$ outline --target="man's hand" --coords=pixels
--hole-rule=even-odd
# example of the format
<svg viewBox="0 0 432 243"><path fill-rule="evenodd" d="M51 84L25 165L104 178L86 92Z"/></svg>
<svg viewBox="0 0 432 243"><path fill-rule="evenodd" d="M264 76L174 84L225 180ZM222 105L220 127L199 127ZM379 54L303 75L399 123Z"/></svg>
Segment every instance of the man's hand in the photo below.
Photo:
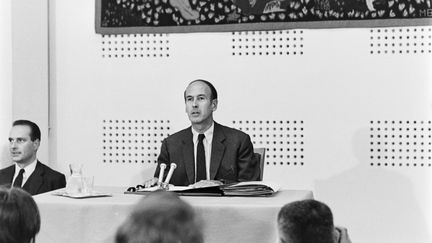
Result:
<svg viewBox="0 0 432 243"><path fill-rule="evenodd" d="M150 179L145 181L144 183L144 187L147 188L151 187L157 184L158 180L158 178L152 178Z"/></svg>

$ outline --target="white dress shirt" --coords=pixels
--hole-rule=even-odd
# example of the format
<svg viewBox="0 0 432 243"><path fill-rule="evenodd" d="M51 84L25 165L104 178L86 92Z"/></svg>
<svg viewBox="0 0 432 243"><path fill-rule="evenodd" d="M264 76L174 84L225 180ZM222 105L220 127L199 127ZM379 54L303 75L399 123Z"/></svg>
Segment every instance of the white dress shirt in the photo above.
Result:
<svg viewBox="0 0 432 243"><path fill-rule="evenodd" d="M37 159L35 159L35 160L25 167L23 168L25 172L23 174L23 178L21 187L23 186L34 171L36 167L37 163ZM19 164L15 163L15 171L12 183L12 186L14 182L19 173L22 168L17 165Z"/></svg>
<svg viewBox="0 0 432 243"><path fill-rule="evenodd" d="M204 133L205 138L203 139L203 143L205 152L206 170L206 179L208 180L210 177L210 167L211 155L212 141L214 129L214 121L212 124ZM196 167L197 161L197 153L198 137L199 133L197 132L192 128L191 127L193 135L194 151L194 161L195 167L194 165L195 171L195 182L196 180L196 171L197 165Z"/></svg>

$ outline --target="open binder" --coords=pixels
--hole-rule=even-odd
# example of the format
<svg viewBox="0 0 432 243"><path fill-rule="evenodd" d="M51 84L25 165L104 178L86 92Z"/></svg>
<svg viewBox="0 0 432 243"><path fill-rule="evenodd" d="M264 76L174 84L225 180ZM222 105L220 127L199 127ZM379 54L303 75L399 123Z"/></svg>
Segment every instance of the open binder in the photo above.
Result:
<svg viewBox="0 0 432 243"><path fill-rule="evenodd" d="M257 181L249 181L247 182L241 182L228 184L208 186L196 187L192 185L188 186L170 186L167 191L175 192L179 195L184 196L247 196L251 197L266 196L270 196L280 190L280 186L274 183L269 182ZM127 194L146 194L150 192L160 190L156 187L149 188L143 188L138 190L134 192L124 192Z"/></svg>

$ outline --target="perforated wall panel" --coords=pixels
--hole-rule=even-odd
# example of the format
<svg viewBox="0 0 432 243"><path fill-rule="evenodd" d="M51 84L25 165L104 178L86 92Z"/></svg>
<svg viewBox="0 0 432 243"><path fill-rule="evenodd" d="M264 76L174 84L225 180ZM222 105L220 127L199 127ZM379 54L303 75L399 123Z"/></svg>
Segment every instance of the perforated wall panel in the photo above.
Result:
<svg viewBox="0 0 432 243"><path fill-rule="evenodd" d="M262 147L266 149L265 165L281 166L303 166L305 162L304 122L302 120L298 121L280 120L239 120L237 121L232 121L232 126L248 134L249 134L253 143L255 148Z"/></svg>
<svg viewBox="0 0 432 243"><path fill-rule="evenodd" d="M101 42L101 50L103 58L166 58L170 56L170 43L168 34L123 34L121 35L102 35Z"/></svg>
<svg viewBox="0 0 432 243"><path fill-rule="evenodd" d="M379 54L412 54L430 54L432 51L432 29L429 25L425 27L408 27L386 28L378 28L370 30L370 54L378 55Z"/></svg>
<svg viewBox="0 0 432 243"><path fill-rule="evenodd" d="M157 158L162 140L170 134L170 120L123 120L113 119L111 120L102 120L102 134L103 138L102 142L103 160L104 163L156 163Z"/></svg>
<svg viewBox="0 0 432 243"><path fill-rule="evenodd" d="M232 32L232 56L275 56L298 55L303 55L303 30L281 30L279 31L252 31Z"/></svg>
<svg viewBox="0 0 432 243"><path fill-rule="evenodd" d="M378 120L376 121L370 121L370 166L377 166L408 167L431 167L432 150L432 126L431 121L415 121L410 120L404 121L394 121L396 120L388 121L386 120L382 121Z"/></svg>

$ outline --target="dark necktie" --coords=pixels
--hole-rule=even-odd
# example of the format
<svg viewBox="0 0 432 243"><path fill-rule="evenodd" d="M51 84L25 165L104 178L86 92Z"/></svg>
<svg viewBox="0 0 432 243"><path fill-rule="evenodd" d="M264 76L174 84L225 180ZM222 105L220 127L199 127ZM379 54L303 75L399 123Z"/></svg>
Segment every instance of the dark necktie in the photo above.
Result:
<svg viewBox="0 0 432 243"><path fill-rule="evenodd" d="M201 180L205 180L206 178L206 169L205 152L203 142L204 137L205 139L205 135L203 134L199 134L198 136L197 155L196 159L197 163L196 165L197 167L197 171L196 182L200 181Z"/></svg>
<svg viewBox="0 0 432 243"><path fill-rule="evenodd" d="M13 184L14 187L21 187L21 186L23 179L23 174L25 171L24 169L20 169L19 173L15 180Z"/></svg>

